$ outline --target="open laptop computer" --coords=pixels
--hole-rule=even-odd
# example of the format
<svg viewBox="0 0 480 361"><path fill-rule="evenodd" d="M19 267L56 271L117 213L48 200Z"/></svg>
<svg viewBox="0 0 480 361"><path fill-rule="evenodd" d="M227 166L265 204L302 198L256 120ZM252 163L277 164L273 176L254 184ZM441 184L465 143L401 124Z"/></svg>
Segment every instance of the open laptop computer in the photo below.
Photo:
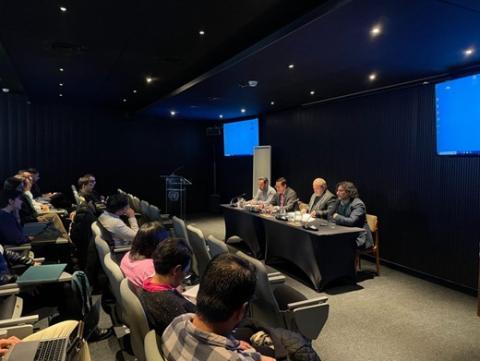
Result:
<svg viewBox="0 0 480 361"><path fill-rule="evenodd" d="M5 359L7 361L72 361L77 360L82 343L84 325L82 321L79 321L77 328L67 337L44 340L20 342L13 347L7 355Z"/></svg>

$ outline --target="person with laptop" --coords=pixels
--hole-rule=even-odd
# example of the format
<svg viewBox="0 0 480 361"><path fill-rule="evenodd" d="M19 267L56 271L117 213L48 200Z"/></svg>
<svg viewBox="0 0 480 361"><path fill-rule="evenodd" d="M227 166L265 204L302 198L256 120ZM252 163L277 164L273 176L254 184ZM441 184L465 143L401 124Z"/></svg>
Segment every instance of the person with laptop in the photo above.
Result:
<svg viewBox="0 0 480 361"><path fill-rule="evenodd" d="M9 361L71 361L75 360L82 361L90 361L91 358L87 342L83 338L83 325L80 321L68 320L56 324L34 333L26 337L22 340L14 336L0 340L0 356ZM36 358L37 353L42 356Z"/></svg>
<svg viewBox="0 0 480 361"><path fill-rule="evenodd" d="M276 192L274 188L269 185L269 181L267 177L259 177L257 181L258 187L257 193L251 202L254 204L269 204L274 196Z"/></svg>
<svg viewBox="0 0 480 361"><path fill-rule="evenodd" d="M4 190L0 192L0 243L4 245L20 245L29 242L29 239L24 235L18 214L22 206L22 191L13 190L7 191Z"/></svg>

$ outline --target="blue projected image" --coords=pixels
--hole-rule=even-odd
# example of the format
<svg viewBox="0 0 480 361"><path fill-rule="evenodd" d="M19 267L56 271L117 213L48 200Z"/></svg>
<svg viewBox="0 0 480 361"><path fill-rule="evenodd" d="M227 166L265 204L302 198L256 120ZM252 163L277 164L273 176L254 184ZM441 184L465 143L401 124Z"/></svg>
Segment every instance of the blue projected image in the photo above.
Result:
<svg viewBox="0 0 480 361"><path fill-rule="evenodd" d="M259 145L259 140L258 119L254 119L230 123L226 123L223 125L224 143L224 156L236 156L253 155L254 147Z"/></svg>
<svg viewBox="0 0 480 361"><path fill-rule="evenodd" d="M480 74L476 75L472 75L436 84L435 88L436 98L436 119L437 153L440 155L480 155Z"/></svg>

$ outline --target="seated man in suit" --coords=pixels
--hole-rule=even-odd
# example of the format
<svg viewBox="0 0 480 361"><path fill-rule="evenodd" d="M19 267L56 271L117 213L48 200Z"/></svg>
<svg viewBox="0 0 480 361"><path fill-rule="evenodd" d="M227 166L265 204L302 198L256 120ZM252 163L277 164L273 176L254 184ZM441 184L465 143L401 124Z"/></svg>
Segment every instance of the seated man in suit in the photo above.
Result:
<svg viewBox="0 0 480 361"><path fill-rule="evenodd" d="M325 180L321 178L316 178L313 182L312 186L314 192L311 197L308 206L308 211L312 217L322 218L326 218L333 213L336 201L334 194L330 192L327 188L327 184Z"/></svg>
<svg viewBox="0 0 480 361"><path fill-rule="evenodd" d="M106 210L99 216L98 220L103 227L110 233L115 246L119 246L127 244L131 244L139 229L137 221L135 217L135 212L130 208L127 196L122 194L115 194L107 197ZM127 216L129 225L128 227L119 216Z"/></svg>
<svg viewBox="0 0 480 361"><path fill-rule="evenodd" d="M256 194L254 198L252 199L253 203L264 204L270 204L270 203L276 192L274 188L269 185L269 181L268 178L264 177L259 177L258 180L258 189Z"/></svg>
<svg viewBox="0 0 480 361"><path fill-rule="evenodd" d="M202 278L197 298L197 312L184 314L175 318L162 335L161 350L166 359L180 361L230 360L255 361L274 361L274 359L263 355L258 352L247 342L237 340L232 332L244 317L248 309L248 304L255 291L256 281L255 269L251 264L232 254L221 254L210 261Z"/></svg>
<svg viewBox="0 0 480 361"><path fill-rule="evenodd" d="M276 180L275 188L277 192L271 200L270 204L274 206L283 207L287 212L295 210L297 204L298 198L296 192L291 188L287 186L287 182L285 178L282 177Z"/></svg>
<svg viewBox="0 0 480 361"><path fill-rule="evenodd" d="M366 207L362 200L359 197L358 190L352 182L344 181L337 184L337 189L336 193L338 198L333 213L333 218L336 224L351 227L365 228L365 231L360 233L356 241L357 247L367 249L373 246L373 239L370 228L369 228L366 217Z"/></svg>

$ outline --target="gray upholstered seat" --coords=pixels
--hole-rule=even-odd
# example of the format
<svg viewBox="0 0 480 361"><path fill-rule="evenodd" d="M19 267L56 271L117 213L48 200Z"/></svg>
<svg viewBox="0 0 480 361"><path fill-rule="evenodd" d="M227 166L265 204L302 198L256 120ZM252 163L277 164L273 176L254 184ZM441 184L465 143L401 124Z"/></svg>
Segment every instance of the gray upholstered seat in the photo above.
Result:
<svg viewBox="0 0 480 361"><path fill-rule="evenodd" d="M142 305L136 294L132 288L135 287L125 278L121 281L120 288L120 293L122 306L125 312L124 318L126 323L130 330L130 341L133 352L136 358L140 361L145 361L145 356L144 341L146 335L150 329L149 327L147 318Z"/></svg>
<svg viewBox="0 0 480 361"><path fill-rule="evenodd" d="M299 332L309 339L316 339L327 320L329 311L329 306L327 302L327 297L317 297L308 299L292 288L284 284L285 277L281 275L268 275L265 267L260 261L245 254L239 251L236 254L254 265L257 272L257 284L255 292L255 298L251 304L252 318L259 320L272 327L282 327Z"/></svg>

